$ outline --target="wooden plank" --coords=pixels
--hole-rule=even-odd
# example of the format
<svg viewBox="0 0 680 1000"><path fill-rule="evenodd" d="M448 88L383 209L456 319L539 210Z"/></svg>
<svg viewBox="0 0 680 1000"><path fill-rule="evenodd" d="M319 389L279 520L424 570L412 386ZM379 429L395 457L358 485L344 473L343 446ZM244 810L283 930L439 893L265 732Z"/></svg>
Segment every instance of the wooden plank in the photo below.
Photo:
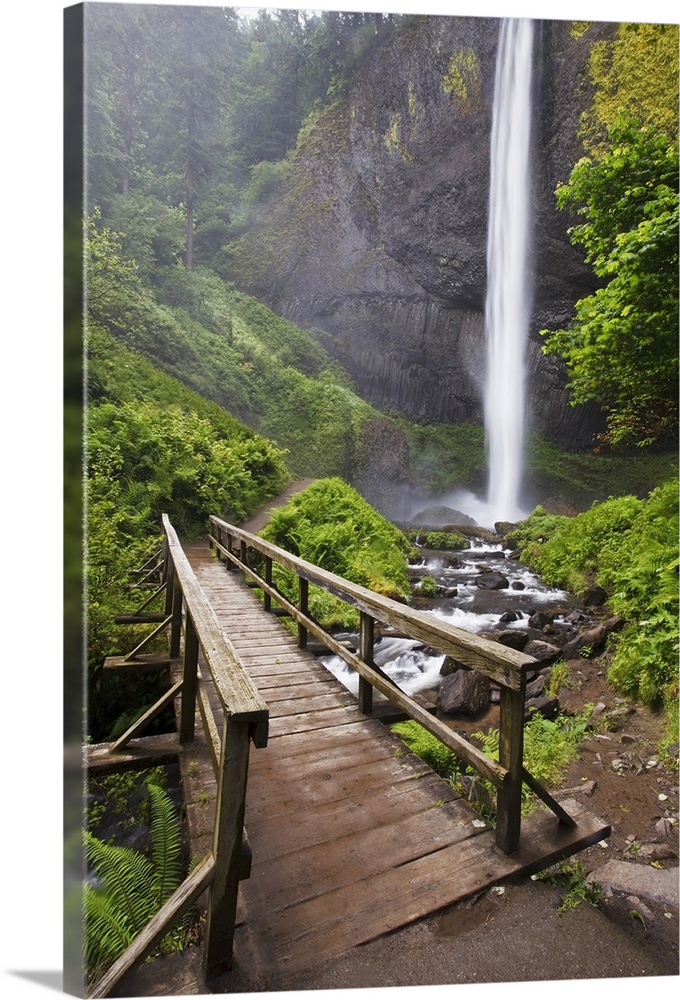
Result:
<svg viewBox="0 0 680 1000"><path fill-rule="evenodd" d="M163 514L163 526L175 572L175 582L180 584L189 615L201 640L201 648L214 680L216 688L226 710L235 718L246 720L258 725L256 744L266 744L267 707L240 663L238 655L224 635L214 612L208 603L167 516Z"/></svg>
<svg viewBox="0 0 680 1000"><path fill-rule="evenodd" d="M608 835L609 827L586 814L582 804L569 809L579 824L573 831L560 826L552 815L543 811L525 819L520 850L513 856L504 855L495 845L492 831L468 839L406 864L283 909L259 913L258 941L265 966L271 968L284 963L288 972L304 968L311 954L318 963L478 892L488 886L521 874L530 874L578 851Z"/></svg>
<svg viewBox="0 0 680 1000"><path fill-rule="evenodd" d="M306 732L313 730L327 728L335 726L342 727L349 721L356 721L362 717L361 713L351 706L347 706L334 709L329 709L319 712L304 712L284 718L280 717L272 720L270 727L270 736L277 736L297 732Z"/></svg>
<svg viewBox="0 0 680 1000"><path fill-rule="evenodd" d="M180 747L175 733L137 738L117 753L110 753L111 743L85 745L82 749L83 767L92 773L106 773L119 770L142 769L169 762L177 758Z"/></svg>
<svg viewBox="0 0 680 1000"><path fill-rule="evenodd" d="M478 832L472 825L473 814L468 806L457 800L452 803L441 800L441 804L421 803L421 811L386 824L381 823L380 809L376 811L375 824L364 830L351 830L342 837L334 833L328 841L272 858L268 863L256 858L251 876L255 880L246 893L249 904L268 911L289 908L299 902L334 891L408 863L471 837Z"/></svg>
<svg viewBox="0 0 680 1000"><path fill-rule="evenodd" d="M304 775L292 785L282 782L267 782L266 793L256 797L249 798L248 815L269 821L281 814L298 808L303 801L308 807L315 803L346 800L360 790L367 794L377 789L431 773L430 768L416 757L413 761L399 758L383 759L361 763L343 770L333 770L330 764L326 771ZM249 819L248 826L254 828L256 824Z"/></svg>
<svg viewBox="0 0 680 1000"><path fill-rule="evenodd" d="M334 838L372 828L375 822L372 806L373 795L360 788L343 799L341 810L336 802L316 802L309 805L301 803L294 813L279 814L274 822L258 823L255 834L251 837L257 861L262 862L323 842L330 849L329 843ZM385 825L423 810L423 798L428 797L430 802L452 802L460 797L453 789L434 774L418 775L380 791L380 816Z"/></svg>
<svg viewBox="0 0 680 1000"><path fill-rule="evenodd" d="M109 656L104 659L103 667L108 670L119 669L127 670L132 669L140 671L151 671L163 669L172 663L172 659L166 654L142 654L133 659L129 659L127 655L123 656Z"/></svg>

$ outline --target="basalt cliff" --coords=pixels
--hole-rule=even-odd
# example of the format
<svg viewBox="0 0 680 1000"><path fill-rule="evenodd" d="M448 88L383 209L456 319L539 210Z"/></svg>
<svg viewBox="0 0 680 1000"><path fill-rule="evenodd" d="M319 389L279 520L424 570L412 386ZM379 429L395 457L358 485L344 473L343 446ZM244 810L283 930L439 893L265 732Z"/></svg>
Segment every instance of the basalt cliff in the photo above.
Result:
<svg viewBox="0 0 680 1000"><path fill-rule="evenodd" d="M353 81L346 96L322 113L301 135L281 184L231 249L235 283L296 323L312 330L353 376L360 393L371 402L427 422L481 422L485 359L484 315L490 143L495 66L499 21L491 18L424 17L392 34ZM570 407L561 362L542 354L540 330L569 322L575 301L595 288L593 275L580 250L571 246L567 229L575 221L556 208L554 192L584 152L578 134L581 116L593 100L587 63L592 42L612 34L616 25L592 25L582 37L573 37L568 21L537 21L535 34L532 141L533 164L532 203L534 298L527 353L527 422L566 448L587 448L600 422L594 410Z"/></svg>

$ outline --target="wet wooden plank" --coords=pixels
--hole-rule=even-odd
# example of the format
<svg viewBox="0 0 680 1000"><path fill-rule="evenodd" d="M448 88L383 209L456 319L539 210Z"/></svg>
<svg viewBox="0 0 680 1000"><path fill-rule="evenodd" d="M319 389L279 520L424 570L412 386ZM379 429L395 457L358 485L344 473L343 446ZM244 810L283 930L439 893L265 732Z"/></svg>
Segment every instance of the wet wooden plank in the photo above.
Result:
<svg viewBox="0 0 680 1000"><path fill-rule="evenodd" d="M270 969L284 963L288 971L304 968L312 954L316 963L337 956L351 947L371 940L510 877L534 872L595 842L608 834L609 827L585 813L584 807L574 802L570 810L579 823L574 831L559 827L554 817L544 811L525 819L520 850L513 856L504 855L495 845L492 831L456 843L406 864L387 870L285 908L260 913L258 941L264 966Z"/></svg>

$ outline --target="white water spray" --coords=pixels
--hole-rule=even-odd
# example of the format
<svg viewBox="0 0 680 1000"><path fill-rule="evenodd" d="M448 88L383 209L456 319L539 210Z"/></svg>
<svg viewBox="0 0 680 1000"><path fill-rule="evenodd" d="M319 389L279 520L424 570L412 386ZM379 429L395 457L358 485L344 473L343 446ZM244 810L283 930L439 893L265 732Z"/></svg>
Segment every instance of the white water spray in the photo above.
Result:
<svg viewBox="0 0 680 1000"><path fill-rule="evenodd" d="M487 344L487 370L485 396L485 421L489 474L488 503L496 519L516 519L526 515L519 508L524 445L525 407L525 346L531 307L532 283L529 272L530 148L533 21L525 19L506 19L502 22L496 68L491 144L491 165L487 262L486 332Z"/></svg>

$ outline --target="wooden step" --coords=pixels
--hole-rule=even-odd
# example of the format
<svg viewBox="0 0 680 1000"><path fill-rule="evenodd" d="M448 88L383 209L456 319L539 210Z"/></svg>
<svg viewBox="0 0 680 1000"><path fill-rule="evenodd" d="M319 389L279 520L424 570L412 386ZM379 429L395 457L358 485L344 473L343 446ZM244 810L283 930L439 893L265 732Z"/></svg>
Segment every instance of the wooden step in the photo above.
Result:
<svg viewBox="0 0 680 1000"><path fill-rule="evenodd" d="M105 658L103 665L105 669L134 669L142 671L149 671L158 670L168 666L173 662L168 654L143 654L129 660L126 656L110 656Z"/></svg>
<svg viewBox="0 0 680 1000"><path fill-rule="evenodd" d="M167 616L164 612L156 612L154 613L138 613L120 614L116 616L114 620L116 624L144 624L159 623L165 620Z"/></svg>

